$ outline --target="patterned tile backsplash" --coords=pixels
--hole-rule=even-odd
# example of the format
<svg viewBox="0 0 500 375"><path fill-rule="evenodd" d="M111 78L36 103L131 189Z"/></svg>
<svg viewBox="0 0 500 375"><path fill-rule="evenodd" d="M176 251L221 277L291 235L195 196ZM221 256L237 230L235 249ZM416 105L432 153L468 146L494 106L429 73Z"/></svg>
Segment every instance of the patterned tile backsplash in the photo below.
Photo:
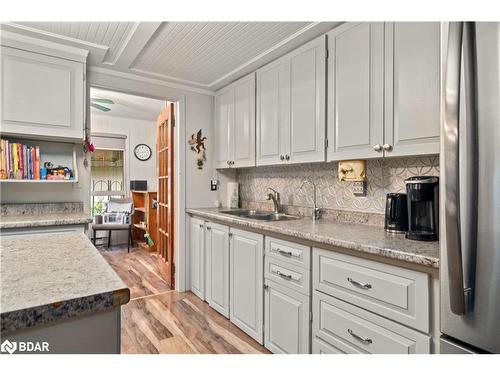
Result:
<svg viewBox="0 0 500 375"><path fill-rule="evenodd" d="M385 197L388 192L405 192L404 180L410 176L427 175L439 176L439 155L430 155L432 156L391 158L367 160L367 192L365 197L354 196L352 192L352 183L338 181L337 163L317 163L282 166L273 166L239 169L236 178L240 185L240 201L245 202L264 202L268 186L280 191L282 204L297 206L312 206L312 186L308 183L301 189L301 185L304 179L309 179L315 182L318 188L317 196L318 206L324 208L383 213L385 208Z"/></svg>

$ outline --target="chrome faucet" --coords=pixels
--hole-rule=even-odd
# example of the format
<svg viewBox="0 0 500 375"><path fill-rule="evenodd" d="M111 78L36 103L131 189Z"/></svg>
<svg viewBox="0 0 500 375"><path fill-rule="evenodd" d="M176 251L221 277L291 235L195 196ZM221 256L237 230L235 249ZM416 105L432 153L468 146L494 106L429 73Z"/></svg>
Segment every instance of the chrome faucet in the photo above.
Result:
<svg viewBox="0 0 500 375"><path fill-rule="evenodd" d="M305 179L300 187L301 190L303 188L304 184L308 183L312 184L313 188L313 205L312 220L315 221L320 219L321 215L321 209L317 207L317 188L315 183L308 179Z"/></svg>
<svg viewBox="0 0 500 375"><path fill-rule="evenodd" d="M268 189L272 191L273 192L268 193L266 197L267 200L272 200L274 204L274 211L276 214L280 213L281 209L280 196L279 192L278 192L274 189L269 187Z"/></svg>

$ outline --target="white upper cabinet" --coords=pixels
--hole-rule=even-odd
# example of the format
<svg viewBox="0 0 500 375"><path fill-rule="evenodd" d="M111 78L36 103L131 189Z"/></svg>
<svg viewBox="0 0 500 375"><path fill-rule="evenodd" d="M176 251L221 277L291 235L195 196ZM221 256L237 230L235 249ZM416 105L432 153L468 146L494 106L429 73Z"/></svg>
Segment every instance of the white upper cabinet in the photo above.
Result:
<svg viewBox="0 0 500 375"><path fill-rule="evenodd" d="M326 49L325 35L308 43L275 61L257 71L257 165L266 165L288 163L318 162L325 161L325 109Z"/></svg>
<svg viewBox="0 0 500 375"><path fill-rule="evenodd" d="M331 31L328 35L328 48L330 55L328 61L328 137L329 141L328 156L329 160L378 157L382 156L383 132L384 60L384 23L348 23Z"/></svg>
<svg viewBox="0 0 500 375"><path fill-rule="evenodd" d="M86 54L76 54L78 61L68 58L68 53L50 49L53 43L42 42L38 45L34 44L33 51L27 49L31 46L25 42L33 39L22 37L21 41L8 39L8 36L2 35L1 60L0 64L1 70L1 134L39 139L45 139L71 141L82 141L84 137L85 89L85 66ZM61 52L64 58L57 57ZM69 46L67 50L75 50Z"/></svg>
<svg viewBox="0 0 500 375"><path fill-rule="evenodd" d="M441 28L439 22L401 22L401 23L386 23L386 54L385 143L390 146L385 152L385 156L398 156L439 153L440 125L441 57Z"/></svg>
<svg viewBox="0 0 500 375"><path fill-rule="evenodd" d="M244 167L255 166L255 72L218 91L215 97L215 104L216 164L216 168Z"/></svg>
<svg viewBox="0 0 500 375"><path fill-rule="evenodd" d="M289 65L278 60L257 71L257 143L256 147L257 151L257 165L263 165L282 164L285 160L285 156L287 148L286 141L288 136L289 122Z"/></svg>
<svg viewBox="0 0 500 375"><path fill-rule="evenodd" d="M441 36L439 23L348 23L328 33L328 47L330 54L328 64L328 137L330 144L328 150L328 160L339 160L353 158L366 158L439 153L440 95L441 74L440 45Z"/></svg>

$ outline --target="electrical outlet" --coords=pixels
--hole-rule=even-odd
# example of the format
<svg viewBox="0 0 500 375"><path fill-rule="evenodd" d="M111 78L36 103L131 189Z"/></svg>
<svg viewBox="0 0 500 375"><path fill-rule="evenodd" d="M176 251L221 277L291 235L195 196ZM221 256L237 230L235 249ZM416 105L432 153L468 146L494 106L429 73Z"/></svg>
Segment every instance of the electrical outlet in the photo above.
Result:
<svg viewBox="0 0 500 375"><path fill-rule="evenodd" d="M217 191L219 182L218 181L217 179L212 179L210 185L211 192L212 191Z"/></svg>
<svg viewBox="0 0 500 375"><path fill-rule="evenodd" d="M366 196L366 185L365 181L356 181L352 182L352 187L353 195L358 196Z"/></svg>

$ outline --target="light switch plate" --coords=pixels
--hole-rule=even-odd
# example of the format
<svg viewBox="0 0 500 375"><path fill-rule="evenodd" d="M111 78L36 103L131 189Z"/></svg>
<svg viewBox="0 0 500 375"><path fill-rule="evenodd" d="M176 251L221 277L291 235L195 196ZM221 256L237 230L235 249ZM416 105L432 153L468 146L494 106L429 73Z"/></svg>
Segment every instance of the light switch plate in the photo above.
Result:
<svg viewBox="0 0 500 375"><path fill-rule="evenodd" d="M366 182L364 181L356 181L352 182L352 187L353 195L358 196L366 196Z"/></svg>
<svg viewBox="0 0 500 375"><path fill-rule="evenodd" d="M218 188L218 180L216 179L212 179L211 182L210 187L211 191L216 191Z"/></svg>

